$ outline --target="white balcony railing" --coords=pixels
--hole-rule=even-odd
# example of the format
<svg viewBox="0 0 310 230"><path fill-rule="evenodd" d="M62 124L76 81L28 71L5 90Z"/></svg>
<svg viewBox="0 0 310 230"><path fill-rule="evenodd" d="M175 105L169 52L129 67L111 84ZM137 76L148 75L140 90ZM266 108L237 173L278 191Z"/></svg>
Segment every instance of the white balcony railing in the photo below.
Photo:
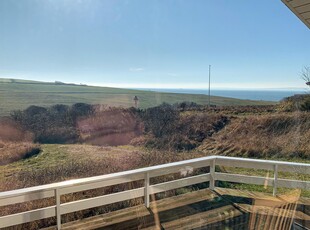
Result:
<svg viewBox="0 0 310 230"><path fill-rule="evenodd" d="M273 187L273 195L276 195L278 187L294 188L298 188L306 190L310 190L310 182L308 181L285 179L278 178L278 172L282 171L286 172L302 174L310 174L310 164L263 160L217 156L206 157L155 166L116 173L88 178L78 179L51 184L10 191L0 192L0 207L24 202L54 197L56 201L54 205L47 207L0 217L0 228L16 225L50 217L57 217L57 228L61 229L61 215L87 209L132 199L141 197L145 198L145 206L149 208L149 196L153 194L205 182L209 182L209 188L214 190L215 181L222 181L261 185L266 184ZM144 180L144 187L124 191L65 203L61 203L60 198L62 195L115 185L123 183L134 182L132 181ZM274 171L273 177L269 178L257 176L251 176L218 172L214 171L216 165L223 166L269 170ZM182 175L190 175L193 169L201 168L210 167L209 173L187 177L159 184L150 185L150 178L156 177L173 173L179 173Z"/></svg>

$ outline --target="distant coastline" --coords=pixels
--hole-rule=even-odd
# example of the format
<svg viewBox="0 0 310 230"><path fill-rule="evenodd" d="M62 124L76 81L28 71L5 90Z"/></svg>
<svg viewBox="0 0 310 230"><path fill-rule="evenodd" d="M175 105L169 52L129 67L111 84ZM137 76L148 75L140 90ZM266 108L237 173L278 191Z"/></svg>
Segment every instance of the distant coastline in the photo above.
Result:
<svg viewBox="0 0 310 230"><path fill-rule="evenodd" d="M213 89L215 90L211 90L211 95L214 96L218 96L234 98L238 99L251 100L273 101L276 102L281 101L283 98L295 95L296 94L302 94L309 93L309 90L304 89L283 89L253 90L255 89L247 90L227 90L229 89L225 90ZM144 88L138 88L141 90L146 90L160 92L174 93L191 94L201 94L208 95L208 90L200 89L178 89Z"/></svg>

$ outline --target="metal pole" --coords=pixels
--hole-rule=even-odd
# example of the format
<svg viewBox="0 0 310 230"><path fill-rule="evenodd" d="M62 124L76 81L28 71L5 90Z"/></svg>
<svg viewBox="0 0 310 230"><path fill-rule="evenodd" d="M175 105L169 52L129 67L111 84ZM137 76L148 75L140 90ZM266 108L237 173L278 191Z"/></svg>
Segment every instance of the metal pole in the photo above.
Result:
<svg viewBox="0 0 310 230"><path fill-rule="evenodd" d="M210 96L210 86L211 72L211 65L209 65L209 104L208 102L209 108L211 107L210 98L211 94Z"/></svg>

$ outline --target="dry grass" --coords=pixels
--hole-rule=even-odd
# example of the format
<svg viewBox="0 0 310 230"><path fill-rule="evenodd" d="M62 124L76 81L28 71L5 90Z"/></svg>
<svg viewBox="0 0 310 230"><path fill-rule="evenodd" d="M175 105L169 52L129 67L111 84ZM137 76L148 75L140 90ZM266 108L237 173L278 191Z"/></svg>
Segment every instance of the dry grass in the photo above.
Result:
<svg viewBox="0 0 310 230"><path fill-rule="evenodd" d="M227 115L240 115L259 114L268 114L273 113L276 111L277 107L276 103L272 104L266 105L252 105L240 106L236 105L232 106L231 105L225 106L219 106L211 108L205 107L202 109L204 112L215 113L219 113Z"/></svg>
<svg viewBox="0 0 310 230"><path fill-rule="evenodd" d="M39 185L63 181L66 180L107 174L160 164L178 161L203 156L203 154L182 152L178 153L174 152L165 152L164 158L161 151L152 151L141 148L130 146L109 147L86 145L77 145L41 145L42 152L35 157L0 167L2 178L0 175L0 191L4 191Z"/></svg>
<svg viewBox="0 0 310 230"><path fill-rule="evenodd" d="M204 151L210 151L217 154L239 156L255 158L297 158L310 159L310 146L309 142L310 136L310 113L303 113L297 112L295 113L285 113L270 115L263 115L257 116L253 115L244 117L236 117L231 120L231 124L225 127L225 129L215 135L210 139L206 140L200 149Z"/></svg>
<svg viewBox="0 0 310 230"><path fill-rule="evenodd" d="M2 118L0 121L0 165L8 164L18 160L26 158L32 155L36 154L40 151L37 145L32 143L32 137L31 133L25 131L14 122L11 120Z"/></svg>
<svg viewBox="0 0 310 230"><path fill-rule="evenodd" d="M0 165L4 165L23 159L30 157L39 153L41 151L40 150L39 146L30 142L4 142L0 141Z"/></svg>
<svg viewBox="0 0 310 230"><path fill-rule="evenodd" d="M3 176L0 185L0 191L10 190L15 189L39 185L62 181L72 179L100 175L160 164L183 160L195 157L201 157L202 155L197 153L189 154L185 153L166 152L163 158L162 152L156 151L149 152L143 149L130 146L114 147L105 147L86 145L42 145L43 152L36 157L28 159L23 162L19 162L0 168L0 170L9 172L9 176ZM133 183L128 183L117 186L112 186L100 189L96 189L84 192L71 194L62 197L62 202L68 202L81 199L88 197L93 197L114 192L119 192L131 188L143 187L143 181L138 181ZM100 213L104 213L130 206L143 202L142 198L126 202L122 202L115 204L78 212L68 215L64 215L62 222L66 222L95 215ZM16 205L8 206L0 210L0 216L32 209L54 205L55 199L43 199L38 201L24 203ZM12 229L35 229L55 224L55 217L18 226ZM165 194L159 194L160 197L174 195L176 191ZM166 181L166 178L161 177L152 182ZM168 179L180 178L181 175L171 175ZM47 164L42 168L43 162Z"/></svg>
<svg viewBox="0 0 310 230"><path fill-rule="evenodd" d="M208 155L206 153L188 152L167 152L163 155L163 151L148 151L142 148L138 148L130 146L114 147L105 147L85 145L42 145L43 152L36 157L28 159L21 164L21 162L11 164L13 168L19 166L20 168L11 175L0 183L3 189L7 190L50 183L77 178L100 175L110 173L172 162ZM131 188L135 188L143 186L142 181L137 182L108 187L101 189L96 189L80 193L69 194L61 197L62 203L121 191ZM137 199L126 202L122 202L115 204L73 213L68 215L64 215L62 221L64 223L70 221L104 213L141 203L143 199ZM28 202L17 205L6 207L0 211L0 215L3 215L56 204L54 199L44 199L33 202ZM55 218L46 219L16 227L15 229L37 229L44 226L55 225ZM151 181L156 183L182 177L178 174L174 174L167 177L161 177ZM159 194L160 199L166 196L174 195L177 191L172 191L167 194ZM1 169L10 170L7 166ZM47 165L41 167L44 161Z"/></svg>
<svg viewBox="0 0 310 230"><path fill-rule="evenodd" d="M7 142L5 141L13 142L32 141L33 136L32 135L30 132L27 132L22 129L18 124L10 119L6 118L1 118L0 116L0 141Z"/></svg>
<svg viewBox="0 0 310 230"><path fill-rule="evenodd" d="M97 111L92 115L86 118L80 119L77 123L77 125L82 142L92 144L104 146L110 145L108 146L124 145L129 144L132 139L142 134L143 130L143 125L139 118L133 111L129 109L117 108L102 108L104 109L97 108Z"/></svg>
<svg viewBox="0 0 310 230"><path fill-rule="evenodd" d="M229 122L229 118L225 115L214 113L198 112L192 113L194 112L186 112L181 114L180 118L174 121L175 123L170 128L165 131L165 135L158 137L153 137L156 135L147 135L144 140L140 138L133 141L134 145L135 143L141 144L141 142L145 141L145 146L151 149L155 148L158 149L172 151L186 151L195 149L198 146L207 138L211 136L226 126ZM162 126L166 126L163 123ZM153 125L157 128L158 126Z"/></svg>
<svg viewBox="0 0 310 230"><path fill-rule="evenodd" d="M310 159L310 146L308 142L310 138L310 113L285 113L241 116L227 118L221 114L185 113L181 116L182 126L179 133L188 139L199 142L204 141L200 148L201 152L177 152L149 150L131 146L110 147L83 145L42 145L43 152L35 157L0 167L0 187L0 191L9 190L79 178L100 175L183 160L208 155L218 154L259 158L299 158ZM91 197L143 186L142 182L131 183L62 196L62 202L67 202L87 197ZM63 222L90 216L100 213L108 212L142 202L141 198L128 202L124 202L63 216ZM55 204L55 199L46 199L34 202L29 202L18 205L6 207L0 211L0 215ZM99 134L109 127L113 114L107 118L95 117L84 122L91 128L91 132L96 132L96 126ZM55 219L52 218L25 225L16 229L32 229L55 224ZM123 122L119 127L119 132L124 131L126 123L130 124L130 129L134 127L134 123L128 115L120 115ZM180 177L180 175L171 175L170 179ZM164 178L158 178L156 182L168 180ZM143 139L137 142L144 142ZM87 132L87 128L83 132Z"/></svg>

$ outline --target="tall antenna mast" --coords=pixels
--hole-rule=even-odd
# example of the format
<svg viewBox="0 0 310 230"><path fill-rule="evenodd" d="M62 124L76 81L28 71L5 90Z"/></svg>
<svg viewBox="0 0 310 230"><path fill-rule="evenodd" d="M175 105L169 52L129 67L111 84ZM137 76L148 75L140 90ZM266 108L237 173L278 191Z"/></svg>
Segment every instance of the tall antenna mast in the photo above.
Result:
<svg viewBox="0 0 310 230"><path fill-rule="evenodd" d="M210 109L211 105L210 98L211 97L210 93L210 89L211 75L211 65L209 65L209 103L208 104Z"/></svg>

